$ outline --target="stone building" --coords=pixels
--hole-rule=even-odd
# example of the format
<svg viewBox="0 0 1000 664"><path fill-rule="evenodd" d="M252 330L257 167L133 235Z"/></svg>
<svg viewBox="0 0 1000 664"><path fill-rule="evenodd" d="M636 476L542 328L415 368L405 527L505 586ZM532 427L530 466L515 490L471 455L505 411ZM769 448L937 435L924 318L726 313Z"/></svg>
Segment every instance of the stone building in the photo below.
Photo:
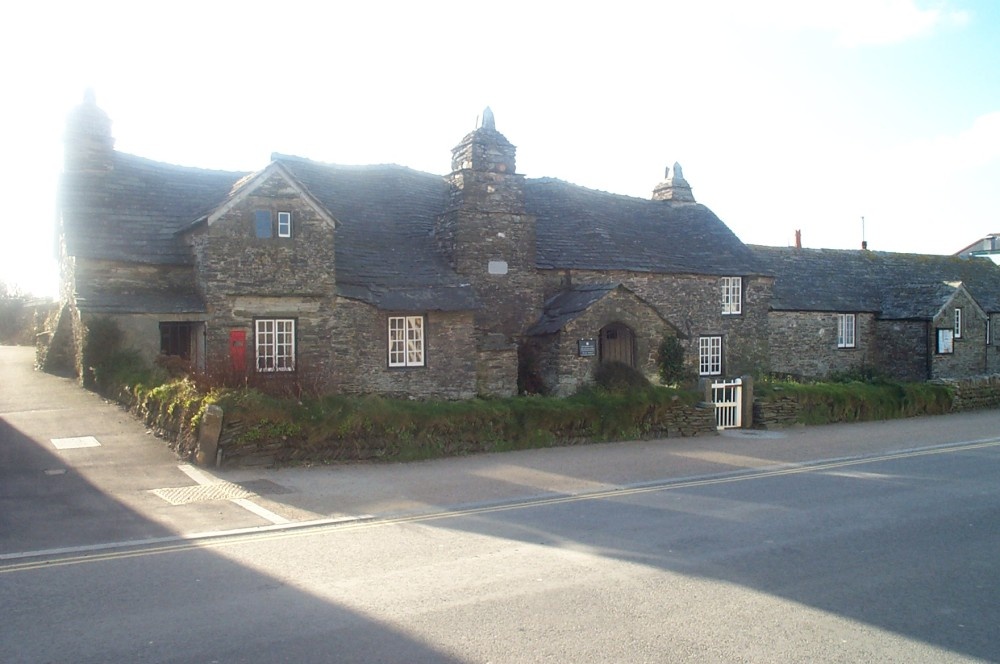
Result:
<svg viewBox="0 0 1000 664"><path fill-rule="evenodd" d="M769 322L770 365L773 372L807 378L821 378L833 373L873 369L887 377L909 381L982 375L1000 372L1000 351L994 341L995 324L1000 316L1000 268L987 259L865 251L764 247L754 245L753 250L762 266L775 275Z"/></svg>
<svg viewBox="0 0 1000 664"><path fill-rule="evenodd" d="M115 151L110 120L89 95L69 118L59 220L63 306L52 336L52 358L70 358L68 370L84 374L81 346L88 324L98 317L112 318L124 333L124 343L150 360L162 355L181 356L202 370L299 382L330 391L454 399L518 393L518 380L564 396L590 382L600 362L623 361L655 379L659 344L668 336L681 340L691 374L722 377L767 369L767 315L773 282L750 251L709 208L697 203L677 164L647 200L591 190L554 179L529 179L516 171L515 147L497 130L492 112L452 150L451 172L443 177L396 166L340 166L279 154L256 173L214 171L160 163Z"/></svg>

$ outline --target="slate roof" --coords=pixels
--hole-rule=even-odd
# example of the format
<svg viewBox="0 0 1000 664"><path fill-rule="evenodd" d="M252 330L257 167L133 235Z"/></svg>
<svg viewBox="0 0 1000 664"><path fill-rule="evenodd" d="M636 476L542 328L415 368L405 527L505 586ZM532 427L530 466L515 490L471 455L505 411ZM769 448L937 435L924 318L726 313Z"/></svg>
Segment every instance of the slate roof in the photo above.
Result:
<svg viewBox="0 0 1000 664"><path fill-rule="evenodd" d="M272 160L297 181L336 221L336 275L339 294L393 310L468 310L478 306L472 288L454 272L439 248L434 232L435 221L449 206L449 184L445 178L394 165L360 166L333 165L285 155L273 155ZM751 251L709 209L701 205L647 200L595 191L553 179L525 180L526 211L537 218L536 263L540 269L579 269L722 275L765 274ZM115 152L111 171L67 174L62 183L62 213L68 253L78 257L163 265L191 265L194 257L183 241L183 232L233 196L252 174L182 167ZM191 293L178 293L173 303L151 296L149 302L170 311L191 309ZM118 302L100 302L102 307L133 306L123 295ZM96 306L103 296L90 294L87 299Z"/></svg>
<svg viewBox="0 0 1000 664"><path fill-rule="evenodd" d="M64 174L61 188L62 221L69 255L86 258L152 264L186 265L194 262L191 253L178 236L178 232L225 200L236 182L247 174L182 167L161 163L119 152L113 154L113 167L110 171Z"/></svg>
<svg viewBox="0 0 1000 664"><path fill-rule="evenodd" d="M92 292L85 289L77 293L77 304L79 308L90 313L109 314L142 313L162 313L181 314L206 313L206 307L200 296L195 291L183 292L144 292L122 293L104 291Z"/></svg>
<svg viewBox="0 0 1000 664"><path fill-rule="evenodd" d="M886 288L882 301L883 313L884 318L900 320L910 319L923 320L933 319L949 301L961 287L961 282L947 282L939 281L916 283Z"/></svg>
<svg viewBox="0 0 1000 664"><path fill-rule="evenodd" d="M444 211L448 201L449 184L441 177L394 165L346 166L325 164L297 157L273 154L272 159L286 169L337 221L335 252L337 286L342 295L366 301L388 310L466 310L476 307L474 293L451 268L438 248L434 233L435 218Z"/></svg>
<svg viewBox="0 0 1000 664"><path fill-rule="evenodd" d="M935 315L956 290L959 281L986 312L1000 312L1000 267L986 259L949 256L851 250L764 247L755 245L750 247L763 267L775 275L771 309L782 311L873 312L887 319L926 319Z"/></svg>
<svg viewBox="0 0 1000 664"><path fill-rule="evenodd" d="M589 284L577 285L550 298L543 304L543 310L540 321L527 330L527 335L541 335L550 334L560 331L568 323L580 315L597 302L618 287L616 282L606 284Z"/></svg>
<svg viewBox="0 0 1000 664"><path fill-rule="evenodd" d="M525 181L526 211L536 216L536 263L539 268L562 269L617 270L660 273L724 275L758 275L766 273L757 262L755 256L711 210L701 204L683 204L643 199L597 191L549 178Z"/></svg>

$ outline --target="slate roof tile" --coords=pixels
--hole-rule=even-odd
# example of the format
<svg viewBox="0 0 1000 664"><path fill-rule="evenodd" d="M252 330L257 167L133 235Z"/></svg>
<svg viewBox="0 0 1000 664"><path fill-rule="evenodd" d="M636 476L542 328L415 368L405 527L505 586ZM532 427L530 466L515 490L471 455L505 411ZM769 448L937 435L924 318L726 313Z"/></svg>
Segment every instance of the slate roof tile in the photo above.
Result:
<svg viewBox="0 0 1000 664"><path fill-rule="evenodd" d="M80 308L90 313L112 314L143 313L197 314L206 312L206 308L200 296L193 291L185 292L174 291L170 292L138 292L124 293L107 291L77 292L77 303Z"/></svg>
<svg viewBox="0 0 1000 664"><path fill-rule="evenodd" d="M331 165L283 154L272 156L338 223L335 242L336 276L340 293L390 309L428 309L463 310L477 306L471 287L450 267L435 238L435 221L449 206L449 184L445 178L395 165L357 166ZM526 211L537 218L537 267L718 275L731 274L748 275L764 273L753 254L706 206L639 199L591 190L554 179L525 180ZM182 232L227 200L250 174L180 167L115 152L113 169L107 172L69 174L63 178L63 210L68 252L79 257L157 264L190 265L193 259Z"/></svg>
<svg viewBox="0 0 1000 664"><path fill-rule="evenodd" d="M750 246L763 267L775 275L772 310L798 311L873 312L887 319L925 319L933 316L954 292L953 282L962 282L973 298L988 312L1000 312L1000 268L987 259L950 256L850 250L768 247Z"/></svg>
<svg viewBox="0 0 1000 664"><path fill-rule="evenodd" d="M527 331L527 336L552 334L558 331L620 285L616 283L606 284L586 284L578 285L554 295L545 302L540 320Z"/></svg>
<svg viewBox="0 0 1000 664"><path fill-rule="evenodd" d="M444 210L448 200L449 187L444 178L396 165L348 166L325 164L297 157L274 155L273 159L289 171L338 223L335 242L336 277L343 294L359 298L387 309L411 310L415 307L426 309L468 309L476 305L471 289L452 269L438 248L434 233L435 220Z"/></svg>
<svg viewBox="0 0 1000 664"><path fill-rule="evenodd" d="M555 179L526 180L525 187L527 212L536 216L537 251L536 262L539 268L562 269L617 270L660 273L725 275L757 275L765 273L748 247L708 208L699 204L682 204L642 199L592 190Z"/></svg>
<svg viewBox="0 0 1000 664"><path fill-rule="evenodd" d="M192 254L176 234L194 220L225 200L233 186L245 173L208 170L169 165L116 151L111 171L64 174L61 187L63 228L69 254L87 258L153 264L183 265L193 263Z"/></svg>

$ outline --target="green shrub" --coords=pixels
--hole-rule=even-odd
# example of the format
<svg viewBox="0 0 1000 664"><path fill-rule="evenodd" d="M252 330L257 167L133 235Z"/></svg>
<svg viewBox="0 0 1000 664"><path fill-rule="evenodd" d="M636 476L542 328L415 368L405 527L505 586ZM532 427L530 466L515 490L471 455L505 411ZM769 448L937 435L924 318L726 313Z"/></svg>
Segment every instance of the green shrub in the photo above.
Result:
<svg viewBox="0 0 1000 664"><path fill-rule="evenodd" d="M651 385L648 379L638 370L621 362L601 362L594 374L595 385L610 393L626 393L645 390L649 389Z"/></svg>
<svg viewBox="0 0 1000 664"><path fill-rule="evenodd" d="M686 383L692 376L692 372L685 367L684 360L684 346L676 336L666 336L661 342L658 349L657 361L660 380L663 385L678 385Z"/></svg>
<svg viewBox="0 0 1000 664"><path fill-rule="evenodd" d="M874 367L866 365L861 366L842 371L832 372L828 375L825 382L836 383L848 383L855 382L871 384L891 383L879 370Z"/></svg>
<svg viewBox="0 0 1000 664"><path fill-rule="evenodd" d="M927 383L899 383L876 379L880 382L853 382L805 383L772 381L758 383L755 389L755 398L763 403L781 399L792 399L798 403L798 422L805 424L821 424L880 420L923 415L943 414L950 411L952 402L951 390L947 386Z"/></svg>

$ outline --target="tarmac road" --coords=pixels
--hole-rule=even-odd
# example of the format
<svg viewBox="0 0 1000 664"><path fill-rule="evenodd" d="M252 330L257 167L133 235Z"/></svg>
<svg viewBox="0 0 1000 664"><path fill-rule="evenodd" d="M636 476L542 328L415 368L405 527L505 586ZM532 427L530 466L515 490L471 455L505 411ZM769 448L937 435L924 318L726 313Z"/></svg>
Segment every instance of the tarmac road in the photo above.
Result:
<svg viewBox="0 0 1000 664"><path fill-rule="evenodd" d="M100 546L258 528L279 529L323 522L431 513L542 497L579 495L659 483L866 456L956 442L994 439L1000 435L1000 410L862 424L795 428L780 432L736 431L721 435L536 450L404 464L364 464L282 469L196 469L178 458L130 414L68 380L32 370L33 349L0 346L0 560L24 557L54 549Z"/></svg>

